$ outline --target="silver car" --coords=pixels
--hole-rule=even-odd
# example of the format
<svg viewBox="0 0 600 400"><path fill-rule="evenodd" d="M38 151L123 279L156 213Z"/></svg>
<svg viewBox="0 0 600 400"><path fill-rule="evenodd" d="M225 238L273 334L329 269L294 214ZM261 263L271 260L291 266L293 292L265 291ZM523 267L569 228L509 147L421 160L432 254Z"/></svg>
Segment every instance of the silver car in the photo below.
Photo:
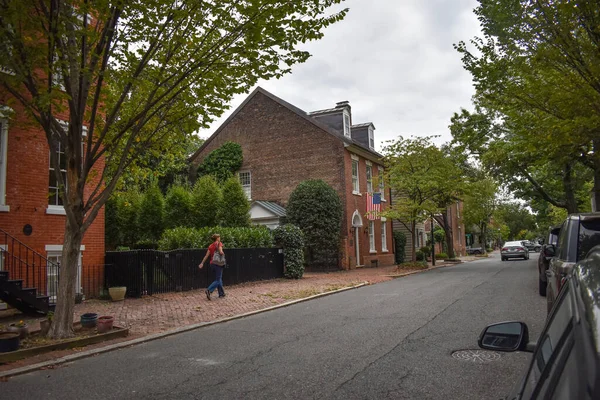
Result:
<svg viewBox="0 0 600 400"><path fill-rule="evenodd" d="M501 250L501 257L502 261L506 261L510 258L522 258L525 260L529 260L529 252L527 248L523 245L521 241L514 241L510 242L506 242Z"/></svg>

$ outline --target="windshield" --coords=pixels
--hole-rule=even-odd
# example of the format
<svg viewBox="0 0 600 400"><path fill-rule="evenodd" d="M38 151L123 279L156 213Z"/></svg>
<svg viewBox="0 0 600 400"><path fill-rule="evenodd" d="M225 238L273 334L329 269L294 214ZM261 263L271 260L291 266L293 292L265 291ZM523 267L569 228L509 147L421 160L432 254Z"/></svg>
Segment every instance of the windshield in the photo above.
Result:
<svg viewBox="0 0 600 400"><path fill-rule="evenodd" d="M600 219L595 219L591 220L586 220L581 222L579 232L579 243L577 255L577 259L578 261L584 258L591 248L592 248L596 245L600 245Z"/></svg>

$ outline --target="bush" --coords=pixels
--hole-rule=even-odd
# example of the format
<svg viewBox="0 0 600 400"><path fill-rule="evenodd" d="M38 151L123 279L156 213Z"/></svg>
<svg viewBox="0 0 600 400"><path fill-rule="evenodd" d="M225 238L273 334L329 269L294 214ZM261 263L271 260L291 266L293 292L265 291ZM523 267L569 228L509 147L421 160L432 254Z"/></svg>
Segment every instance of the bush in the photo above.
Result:
<svg viewBox="0 0 600 400"><path fill-rule="evenodd" d="M164 200L161 192L157 185L153 184L143 196L137 216L137 224L139 228L141 239L158 241L161 236L164 229Z"/></svg>
<svg viewBox="0 0 600 400"><path fill-rule="evenodd" d="M106 203L106 211L105 233L107 249L115 248L119 246L131 246L137 242L140 238L140 234L137 223L137 218L139 211L142 196L136 191L130 191L126 192L115 192Z"/></svg>
<svg viewBox="0 0 600 400"><path fill-rule="evenodd" d="M419 249L426 257L430 257L431 255L431 247L427 246L424 246Z"/></svg>
<svg viewBox="0 0 600 400"><path fill-rule="evenodd" d="M207 248L213 242L211 236L215 233L221 234L221 240L225 248L268 248L273 247L273 237L268 228L261 226L260 227L242 228L238 227L234 228L215 227L191 228L180 227L171 229L165 231L158 243L158 248L164 251L184 248L189 249Z"/></svg>
<svg viewBox="0 0 600 400"><path fill-rule="evenodd" d="M395 264L402 264L405 260L405 250L407 239L405 233L401 231L397 230L393 232L393 234L395 249Z"/></svg>
<svg viewBox="0 0 600 400"><path fill-rule="evenodd" d="M333 264L338 265L339 259L339 241L342 218L342 204L336 191L322 180L307 180L299 184L291 194L286 211L288 222L298 226L303 231L308 257L307 261L312 266L324 268L329 267Z"/></svg>
<svg viewBox="0 0 600 400"><path fill-rule="evenodd" d="M435 253L435 258L438 259L443 260L448 258L448 255L445 253L437 253L436 255Z"/></svg>
<svg viewBox="0 0 600 400"><path fill-rule="evenodd" d="M193 226L197 228L206 227L217 226L219 221L217 216L220 212L222 197L221 189L213 176L205 176L196 181L192 193L192 211L191 213L194 221Z"/></svg>
<svg viewBox="0 0 600 400"><path fill-rule="evenodd" d="M239 181L236 177L231 177L224 182L222 189L222 198L219 218L222 226L229 227L250 227L250 204L244 191Z"/></svg>
<svg viewBox="0 0 600 400"><path fill-rule="evenodd" d="M241 146L239 144L232 142L226 142L220 147L210 152L197 169L198 176L212 175L220 182L224 182L231 177L241 168L243 161L243 154Z"/></svg>
<svg viewBox="0 0 600 400"><path fill-rule="evenodd" d="M422 250L417 250L415 254L416 256L416 260L419 261L425 261L425 256Z"/></svg>
<svg viewBox="0 0 600 400"><path fill-rule="evenodd" d="M194 221L192 215L192 195L188 187L181 185L172 185L169 189L165 198L165 228L171 228L183 226L191 227L194 226Z"/></svg>
<svg viewBox="0 0 600 400"><path fill-rule="evenodd" d="M304 272L304 252L303 254L304 241L303 234L300 228L292 224L287 224L277 228L273 231L275 243L279 246L283 247L284 256L285 274L286 277L292 279L298 279L302 277Z"/></svg>

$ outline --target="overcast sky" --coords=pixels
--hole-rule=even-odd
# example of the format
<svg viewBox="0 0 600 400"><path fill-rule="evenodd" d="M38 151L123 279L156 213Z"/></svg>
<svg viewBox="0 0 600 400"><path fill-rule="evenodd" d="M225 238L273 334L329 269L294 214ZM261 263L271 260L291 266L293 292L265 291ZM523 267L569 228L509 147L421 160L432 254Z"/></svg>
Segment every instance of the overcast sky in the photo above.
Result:
<svg viewBox="0 0 600 400"><path fill-rule="evenodd" d="M345 19L329 27L323 39L304 46L313 55L306 63L294 66L291 73L281 79L258 83L265 89L307 112L332 107L339 101L348 100L352 108L352 123L373 122L376 128L375 137L377 150L381 150L384 141L403 136L442 135L436 142L441 143L451 139L448 128L451 116L462 107L469 108L473 89L470 75L462 67L459 53L454 50L453 44L480 35L479 24L472 11L477 5L476 0L348 0L341 6L351 9ZM200 132L200 137L209 137L248 95L234 98L229 110L208 129Z"/></svg>

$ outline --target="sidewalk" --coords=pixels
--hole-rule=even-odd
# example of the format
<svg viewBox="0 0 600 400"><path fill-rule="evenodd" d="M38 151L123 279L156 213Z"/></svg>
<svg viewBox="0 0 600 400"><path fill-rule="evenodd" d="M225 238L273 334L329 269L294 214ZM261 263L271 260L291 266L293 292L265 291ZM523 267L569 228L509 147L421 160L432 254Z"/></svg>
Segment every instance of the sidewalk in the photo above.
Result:
<svg viewBox="0 0 600 400"><path fill-rule="evenodd" d="M355 286L362 283L373 284L390 280L396 277L429 270L408 268L410 269L397 270L396 266L373 268L361 268L348 271L338 271L326 273L313 272L305 273L302 279L296 280L280 279L254 282L225 287L227 297L218 299L215 291L212 301L208 301L203 289L184 292L168 293L138 298L128 298L120 302L115 302L100 300L89 300L75 306L75 321L79 320L82 313L93 312L102 315L113 315L116 325L130 328L129 337L87 346L85 350L100 348L113 344L164 332L190 325L217 320L260 310L323 293ZM5 365L0 365L0 372L58 358L75 353L83 349L72 349L48 353ZM37 328L39 321L29 320L30 325L33 329ZM438 261L435 268L451 265ZM475 257L465 257L465 262Z"/></svg>

